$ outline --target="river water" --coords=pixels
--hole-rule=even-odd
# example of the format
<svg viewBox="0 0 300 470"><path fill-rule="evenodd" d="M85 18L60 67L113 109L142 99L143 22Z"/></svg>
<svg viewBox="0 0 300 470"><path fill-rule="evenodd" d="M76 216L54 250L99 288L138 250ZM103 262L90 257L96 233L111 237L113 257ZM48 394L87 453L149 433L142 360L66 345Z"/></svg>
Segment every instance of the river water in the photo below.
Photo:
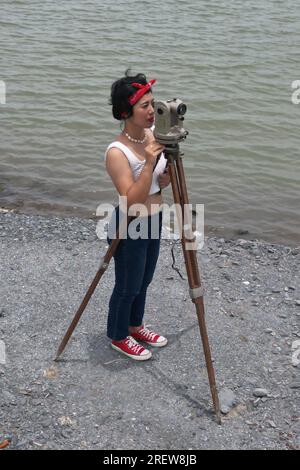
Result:
<svg viewBox="0 0 300 470"><path fill-rule="evenodd" d="M296 1L240 0L139 1L57 0L31 1L2 0L0 15L0 134L1 146L0 169L0 206L14 208L26 213L69 215L91 217L100 203L117 201L116 193L104 169L103 154L106 147L119 132L119 123L113 120L108 102L111 83L131 67L133 73L142 72L158 81L153 90L157 99L181 98L188 106L185 123L190 135L182 146L190 203L204 204L206 234L260 238L268 241L299 245L300 234L299 143L300 106L297 91L292 89L292 83L300 79L300 12ZM165 202L172 202L171 188L165 191Z"/></svg>

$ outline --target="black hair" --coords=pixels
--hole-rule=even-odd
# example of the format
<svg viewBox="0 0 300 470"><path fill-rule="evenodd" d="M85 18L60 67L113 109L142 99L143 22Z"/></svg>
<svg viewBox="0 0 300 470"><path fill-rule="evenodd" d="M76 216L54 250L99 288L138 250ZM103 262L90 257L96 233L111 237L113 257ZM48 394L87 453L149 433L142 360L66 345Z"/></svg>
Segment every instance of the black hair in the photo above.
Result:
<svg viewBox="0 0 300 470"><path fill-rule="evenodd" d="M134 94L138 89L130 84L135 82L143 85L147 85L147 80L145 75L140 73L134 76L129 76L130 69L125 70L125 76L118 80L113 83L111 87L111 97L108 104L112 105L112 113L114 118L118 120L122 120L125 114L127 118L133 115L133 106L129 104L128 100L130 96ZM152 91L150 87L149 92Z"/></svg>

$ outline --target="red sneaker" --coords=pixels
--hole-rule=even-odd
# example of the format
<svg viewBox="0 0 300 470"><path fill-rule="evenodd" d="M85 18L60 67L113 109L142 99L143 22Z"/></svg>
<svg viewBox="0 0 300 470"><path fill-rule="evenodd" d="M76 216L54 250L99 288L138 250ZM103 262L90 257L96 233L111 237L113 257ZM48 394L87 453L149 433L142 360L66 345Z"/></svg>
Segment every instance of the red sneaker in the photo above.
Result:
<svg viewBox="0 0 300 470"><path fill-rule="evenodd" d="M139 341L142 341L153 347L160 347L165 346L168 342L168 340L164 337L150 330L144 326L142 325L140 329L138 331L132 332L131 333L132 337Z"/></svg>
<svg viewBox="0 0 300 470"><path fill-rule="evenodd" d="M150 359L152 355L151 351L147 350L141 345L131 336L127 336L124 340L120 341L115 341L113 340L111 344L112 348L118 351L135 360L142 361Z"/></svg>

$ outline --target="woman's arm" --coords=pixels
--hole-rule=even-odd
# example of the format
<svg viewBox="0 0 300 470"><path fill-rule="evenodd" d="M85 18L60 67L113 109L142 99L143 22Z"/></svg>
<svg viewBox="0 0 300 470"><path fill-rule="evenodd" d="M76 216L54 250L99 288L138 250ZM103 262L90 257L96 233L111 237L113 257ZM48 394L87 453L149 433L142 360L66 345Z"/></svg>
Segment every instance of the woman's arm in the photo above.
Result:
<svg viewBox="0 0 300 470"><path fill-rule="evenodd" d="M153 143L145 148L146 162L137 180L134 180L128 160L121 150L116 148L112 148L108 151L106 159L106 168L119 194L127 197L127 207L137 203L143 204L148 197L152 181L153 169L157 157L164 147L157 143Z"/></svg>

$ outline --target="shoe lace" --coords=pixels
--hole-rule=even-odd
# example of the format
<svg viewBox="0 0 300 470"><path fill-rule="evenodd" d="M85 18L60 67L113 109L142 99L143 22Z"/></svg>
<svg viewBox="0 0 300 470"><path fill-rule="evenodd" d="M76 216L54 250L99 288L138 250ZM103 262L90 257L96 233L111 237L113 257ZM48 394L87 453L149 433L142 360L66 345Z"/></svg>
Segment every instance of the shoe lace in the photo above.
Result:
<svg viewBox="0 0 300 470"><path fill-rule="evenodd" d="M133 337L129 336L126 341L127 346L128 344L129 349L131 349L134 353L138 354L144 349L143 346L138 343Z"/></svg>
<svg viewBox="0 0 300 470"><path fill-rule="evenodd" d="M153 332L146 327L142 327L138 332L148 340L153 341L156 335L156 334L157 333Z"/></svg>

